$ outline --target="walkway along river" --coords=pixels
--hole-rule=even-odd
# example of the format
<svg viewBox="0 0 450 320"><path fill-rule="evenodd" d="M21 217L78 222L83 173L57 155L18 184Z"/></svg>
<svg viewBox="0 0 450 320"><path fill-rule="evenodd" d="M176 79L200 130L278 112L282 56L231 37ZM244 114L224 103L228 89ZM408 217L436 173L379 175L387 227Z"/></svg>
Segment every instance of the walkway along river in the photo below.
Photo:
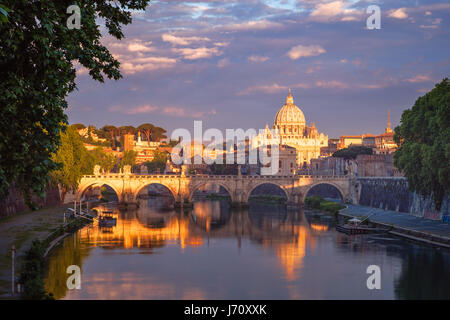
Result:
<svg viewBox="0 0 450 320"><path fill-rule="evenodd" d="M335 231L335 218L327 214L298 210L287 210L284 206L252 203L248 211L239 211L229 208L228 203L222 200L196 201L193 209L182 211L165 209L167 198L154 198L141 203L140 208L134 211L113 211L118 223L112 227L87 226L63 241L62 245L54 249L49 256L45 287L59 299L409 299L450 299L450 251L403 240L389 235L363 235L349 236ZM69 275L65 272L69 265L78 265L81 269L81 289L67 289L66 281ZM369 290L367 286L367 267L375 264L381 268L381 289Z"/></svg>

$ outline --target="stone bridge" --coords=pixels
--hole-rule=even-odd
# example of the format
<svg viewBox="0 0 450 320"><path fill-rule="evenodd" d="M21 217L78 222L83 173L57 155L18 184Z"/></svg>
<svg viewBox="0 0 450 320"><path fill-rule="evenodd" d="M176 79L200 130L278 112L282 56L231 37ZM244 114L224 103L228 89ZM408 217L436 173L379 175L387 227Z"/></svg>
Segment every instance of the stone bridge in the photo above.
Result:
<svg viewBox="0 0 450 320"><path fill-rule="evenodd" d="M233 204L248 204L249 196L254 189L263 184L271 184L280 187L285 193L288 205L303 205L308 191L315 186L321 184L333 185L340 193L343 201L357 202L352 192L353 178L350 176L295 175L291 176L270 175L200 175L150 174L146 175L138 174L124 173L117 174L112 173L108 174L87 175L83 176L76 192L76 200L79 201L83 198L85 191L92 187L98 187L106 185L112 188L117 195L119 203L126 204L137 204L138 194L149 185L158 184L165 186L171 193L178 204L191 203L195 191L209 183L217 184L227 190Z"/></svg>

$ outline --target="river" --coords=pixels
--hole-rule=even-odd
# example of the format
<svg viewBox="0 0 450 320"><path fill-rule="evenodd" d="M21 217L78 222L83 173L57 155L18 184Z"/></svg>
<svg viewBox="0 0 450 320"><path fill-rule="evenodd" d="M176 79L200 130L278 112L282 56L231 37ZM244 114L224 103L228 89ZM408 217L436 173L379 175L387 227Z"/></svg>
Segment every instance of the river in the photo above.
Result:
<svg viewBox="0 0 450 320"><path fill-rule="evenodd" d="M118 222L113 227L101 228L97 225L87 226L65 239L61 245L53 250L49 258L45 282L46 289L54 294L56 299L431 299L450 299L450 251L433 248L387 235L344 235L335 230L336 219L328 214L299 210L288 210L282 205L253 202L247 211L231 210L225 200L203 200L194 202L194 208L186 211L167 209L167 198L153 198L141 202L140 209L133 211L113 210ZM67 289L66 281L69 276L66 270L69 265L78 265L81 269L81 289ZM380 266L381 289L367 289L367 279L372 275L367 273L367 268L372 265Z"/></svg>

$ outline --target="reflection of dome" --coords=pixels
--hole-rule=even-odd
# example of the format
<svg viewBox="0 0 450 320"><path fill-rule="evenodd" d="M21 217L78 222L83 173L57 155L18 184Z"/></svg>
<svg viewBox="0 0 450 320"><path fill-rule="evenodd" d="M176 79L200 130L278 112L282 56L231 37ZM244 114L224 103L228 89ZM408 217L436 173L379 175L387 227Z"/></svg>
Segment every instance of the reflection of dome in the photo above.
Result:
<svg viewBox="0 0 450 320"><path fill-rule="evenodd" d="M299 108L294 104L293 97L289 90L289 94L286 100L286 104L284 104L282 108L278 111L275 117L274 124L274 128L277 129L281 127L279 126L291 125L304 127L306 122L305 121L305 117L303 113L300 108Z"/></svg>

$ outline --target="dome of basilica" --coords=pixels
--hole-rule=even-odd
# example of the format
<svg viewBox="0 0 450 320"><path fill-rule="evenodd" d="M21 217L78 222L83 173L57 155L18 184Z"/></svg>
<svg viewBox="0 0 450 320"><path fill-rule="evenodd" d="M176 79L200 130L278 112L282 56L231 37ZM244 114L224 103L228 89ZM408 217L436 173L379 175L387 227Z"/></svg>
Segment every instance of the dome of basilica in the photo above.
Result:
<svg viewBox="0 0 450 320"><path fill-rule="evenodd" d="M306 123L305 121L305 117L303 113L300 108L299 108L294 104L293 97L289 90L289 94L286 99L286 103L282 107L277 113L274 120L274 128L279 128L286 125L293 126L291 125L304 127Z"/></svg>

